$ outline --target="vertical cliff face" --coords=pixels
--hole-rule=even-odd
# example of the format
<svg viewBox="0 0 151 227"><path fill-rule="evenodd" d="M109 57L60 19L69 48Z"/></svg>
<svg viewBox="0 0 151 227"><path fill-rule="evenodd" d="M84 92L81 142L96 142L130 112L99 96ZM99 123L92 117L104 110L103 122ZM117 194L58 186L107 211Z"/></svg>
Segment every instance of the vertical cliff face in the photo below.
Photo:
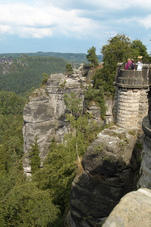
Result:
<svg viewBox="0 0 151 227"><path fill-rule="evenodd" d="M75 71L71 78L70 78L63 74L55 74L51 75L47 82L46 86L36 90L29 99L29 101L25 106L23 115L24 119L23 135L24 139L24 150L25 154L23 163L24 167L24 170L27 174L31 172L29 161L29 153L32 144L34 144L36 138L39 146L40 152L41 162L46 157L51 140L54 139L58 142L62 142L63 138L65 134L68 130L68 124L65 119L65 114L67 110L64 100L64 95L67 94L75 93L82 103L80 104L83 106L84 97L83 93L85 84L85 77L82 77L82 73L79 71Z"/></svg>
<svg viewBox="0 0 151 227"><path fill-rule="evenodd" d="M142 155L141 170L140 172L141 176L138 185L140 187L144 187L151 188L151 125L148 117L145 117L143 121L143 128L145 136L144 138L143 149Z"/></svg>
<svg viewBox="0 0 151 227"><path fill-rule="evenodd" d="M72 185L71 195L71 199L70 222L69 226L84 227L86 226L89 227L95 226L100 223L107 217L115 205L119 202L120 198L128 192L134 190L136 187L137 178L139 169L138 154L136 143L136 131L131 131L117 127L116 125L112 127L104 130L99 134L97 138L90 146L84 156L82 163L83 167L83 171L80 176L76 177Z"/></svg>
<svg viewBox="0 0 151 227"><path fill-rule="evenodd" d="M148 93L148 97L149 109L148 114L143 120L142 126L144 133L145 136L144 137L143 150L142 155L141 170L140 172L141 176L138 185L140 187L144 187L151 188L151 86L150 89ZM150 81L151 79L151 72L150 74Z"/></svg>

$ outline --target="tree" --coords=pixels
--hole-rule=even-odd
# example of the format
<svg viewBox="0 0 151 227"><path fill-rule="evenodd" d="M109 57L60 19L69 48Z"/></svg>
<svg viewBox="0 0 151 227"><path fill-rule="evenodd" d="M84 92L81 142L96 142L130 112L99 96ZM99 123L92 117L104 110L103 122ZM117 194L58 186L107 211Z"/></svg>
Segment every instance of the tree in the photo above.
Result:
<svg viewBox="0 0 151 227"><path fill-rule="evenodd" d="M131 47L133 52L132 55L133 53L133 58L137 59L138 56L142 56L143 57L143 61L146 62L150 61L149 60L149 56L147 52L147 49L143 43L139 40L134 40L133 42L132 40Z"/></svg>
<svg viewBox="0 0 151 227"><path fill-rule="evenodd" d="M3 224L2 226L7 227L28 227L35 226L39 227L54 226L53 224L56 220L59 213L59 209L53 204L49 194L47 191L43 191L37 188L33 183L29 182L27 183L22 185L16 186L9 192L3 201L1 201L0 208L0 223L4 223Z"/></svg>
<svg viewBox="0 0 151 227"><path fill-rule="evenodd" d="M104 97L104 91L103 86L99 86L99 88L97 89L91 86L89 86L85 93L85 103L88 107L90 102L91 104L91 101L94 101L100 108L101 118L104 119L105 117L106 109ZM99 72L98 70L96 73Z"/></svg>
<svg viewBox="0 0 151 227"><path fill-rule="evenodd" d="M89 62L90 62L90 66L95 67L98 65L98 58L96 54L96 49L93 45L87 52L87 55L86 56Z"/></svg>
<svg viewBox="0 0 151 227"><path fill-rule="evenodd" d="M118 34L118 35L115 36L108 41L108 44L103 46L102 50L104 66L105 66L106 68L107 66L111 73L112 69L114 72L116 68L118 62L123 62L127 61L127 58L131 57L132 52L131 49L131 44L130 40L127 36Z"/></svg>
<svg viewBox="0 0 151 227"><path fill-rule="evenodd" d="M67 75L71 75L73 73L73 69L71 64L66 64L66 73Z"/></svg>
<svg viewBox="0 0 151 227"><path fill-rule="evenodd" d="M42 73L42 85L45 85L47 83L48 79L48 77L49 77L47 73Z"/></svg>
<svg viewBox="0 0 151 227"><path fill-rule="evenodd" d="M34 143L31 147L31 149L29 155L31 168L32 174L36 172L40 167L40 158L39 153L40 153L37 141L37 138L35 138L35 142Z"/></svg>
<svg viewBox="0 0 151 227"><path fill-rule="evenodd" d="M103 62L104 62L103 67L102 69L98 69L95 74L94 77L94 86L96 89L100 89L100 87L103 87L104 93L107 95L113 95L114 93L114 87L113 83L115 79L117 63L120 62L126 62L129 57L132 57L133 53L133 51L131 47L131 42L129 38L127 36L118 34L109 40L107 45L102 46Z"/></svg>

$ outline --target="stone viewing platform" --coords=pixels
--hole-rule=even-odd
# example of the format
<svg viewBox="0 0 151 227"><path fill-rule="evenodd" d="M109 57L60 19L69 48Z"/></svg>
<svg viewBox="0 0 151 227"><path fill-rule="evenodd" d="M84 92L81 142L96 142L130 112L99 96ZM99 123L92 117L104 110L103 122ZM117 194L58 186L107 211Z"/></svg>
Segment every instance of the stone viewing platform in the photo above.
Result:
<svg viewBox="0 0 151 227"><path fill-rule="evenodd" d="M148 64L144 64L143 67L142 71L132 70L126 70L122 68L123 63L119 63L117 67L117 71L116 82L115 81L116 86L123 88L148 88L149 84L151 84L151 79L148 78L151 78L151 66Z"/></svg>
<svg viewBox="0 0 151 227"><path fill-rule="evenodd" d="M123 69L123 65L124 64L120 63L117 66L117 72L115 84L116 88L115 99L115 122L118 126L126 128L141 128L142 119L147 115L148 111L148 97L147 97L149 89L151 77L151 66L148 64L144 64L143 67L142 71L132 70L125 70Z"/></svg>

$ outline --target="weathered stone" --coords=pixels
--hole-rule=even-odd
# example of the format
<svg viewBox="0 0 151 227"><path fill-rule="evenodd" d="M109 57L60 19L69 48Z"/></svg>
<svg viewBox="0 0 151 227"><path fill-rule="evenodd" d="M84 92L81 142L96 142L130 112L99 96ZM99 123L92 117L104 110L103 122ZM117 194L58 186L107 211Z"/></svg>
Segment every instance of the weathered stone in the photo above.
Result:
<svg viewBox="0 0 151 227"><path fill-rule="evenodd" d="M121 199L119 203L113 210L103 225L103 227L147 227L151 226L151 190L143 188L142 188L137 191L134 191L127 194Z"/></svg>
<svg viewBox="0 0 151 227"><path fill-rule="evenodd" d="M106 110L105 117L105 123L108 124L112 122L113 122L113 112L114 100L111 98L107 98L106 96L105 101Z"/></svg>
<svg viewBox="0 0 151 227"><path fill-rule="evenodd" d="M100 107L98 105L97 106L95 102L91 102L91 103L87 108L86 112L90 114L95 122L99 124L102 124L103 126L103 120L101 118L101 114Z"/></svg>
<svg viewBox="0 0 151 227"><path fill-rule="evenodd" d="M82 76L79 71L75 71L71 78L63 74L55 74L51 75L47 82L46 86L43 86L42 88L35 90L33 94L29 97L29 101L25 106L23 115L24 119L23 135L24 139L24 152L25 154L23 162L24 170L25 172L30 174L31 170L30 168L28 155L32 144L34 144L36 138L40 151L40 156L42 163L47 154L50 143L54 138L58 142L62 142L65 135L68 131L69 126L65 119L65 115L67 110L64 100L64 95L67 94L75 93L82 103L81 104L83 108L84 97L83 92L83 87L85 86L85 82L86 78Z"/></svg>
<svg viewBox="0 0 151 227"><path fill-rule="evenodd" d="M139 180L138 185L140 187L144 187L151 188L151 127L148 116L147 118L146 116L143 121L143 129L145 134L143 146L142 157L141 168L140 172L141 176Z"/></svg>
<svg viewBox="0 0 151 227"><path fill-rule="evenodd" d="M137 176L139 167L138 162L136 159L136 150L134 149L136 140L136 131L131 131L113 126L112 128L106 129L101 132L98 136L96 140L91 144L84 156L82 161L83 169L83 173L79 176L76 177L72 185L71 196L71 202L70 200L71 208L71 217L72 221L76 227L82 227L87 226L89 227L96 226L96 224L101 222L105 217L107 217L113 208L119 201L122 196L136 187Z"/></svg>

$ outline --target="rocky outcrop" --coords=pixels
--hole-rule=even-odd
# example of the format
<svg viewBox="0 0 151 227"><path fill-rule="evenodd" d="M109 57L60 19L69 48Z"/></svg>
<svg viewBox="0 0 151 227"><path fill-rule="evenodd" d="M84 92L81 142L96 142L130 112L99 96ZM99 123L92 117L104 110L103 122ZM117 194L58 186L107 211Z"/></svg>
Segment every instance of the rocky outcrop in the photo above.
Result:
<svg viewBox="0 0 151 227"><path fill-rule="evenodd" d="M143 187L150 188L151 190L151 87L150 90L148 93L148 99L149 107L148 116L146 116L143 120L142 126L144 133L145 136L144 137L143 149L142 156L141 168L140 172L141 176L138 185L139 187ZM150 73L150 77L151 79L151 75Z"/></svg>
<svg viewBox="0 0 151 227"><path fill-rule="evenodd" d="M91 145L88 149L84 156L82 161L83 171L80 175L76 177L72 185L71 196L71 201L70 199L71 207L70 214L68 218L71 227L92 227L97 226L97 223L101 223L104 218L107 217L115 205L119 202L120 198L128 192L135 189L138 176L139 167L138 154L138 148L136 144L136 130L128 130L114 126L104 130L100 133L95 141Z"/></svg>
<svg viewBox="0 0 151 227"><path fill-rule="evenodd" d="M52 140L55 139L56 142L63 142L64 135L68 132L69 128L68 122L66 120L65 115L68 111L64 101L65 94L69 94L74 93L81 101L81 106L85 112L89 113L92 117L94 121L99 125L103 125L105 121L101 119L101 114L100 107L93 103L86 108L84 98L84 92L89 84L87 83L89 70L89 67L84 67L82 64L78 69L74 69L73 75L57 74L52 74L49 78L46 84L40 88L34 91L30 97L28 102L25 106L23 115L24 121L23 131L24 143L24 154L23 164L24 170L27 175L31 173L31 168L29 162L29 152L32 146L35 142L36 139L40 150L41 165L48 152L48 148ZM107 124L112 120L112 102L109 98L107 101Z"/></svg>
<svg viewBox="0 0 151 227"><path fill-rule="evenodd" d="M113 120L113 113L114 101L111 96L109 99L109 97L105 97L105 104L106 108L105 119L105 124L109 124L113 122L114 118Z"/></svg>
<svg viewBox="0 0 151 227"><path fill-rule="evenodd" d="M113 210L103 225L103 227L147 227L151 226L151 190L143 188L142 188L137 191L134 191L127 194L122 198L120 202Z"/></svg>
<svg viewBox="0 0 151 227"><path fill-rule="evenodd" d="M84 96L83 92L86 85L85 80L87 79L82 76L81 69L75 71L71 78L66 75L62 74L52 74L48 80L46 85L39 89L35 90L33 94L29 97L29 101L25 106L23 115L24 121L23 133L24 141L24 153L25 153L23 162L24 170L27 174L31 172L29 161L29 153L32 144L34 144L36 138L40 150L40 154L41 162L46 157L51 140L54 139L58 142L62 142L64 136L68 131L68 124L65 119L65 114L67 110L64 100L64 95L74 93L81 100L81 104L83 108Z"/></svg>
<svg viewBox="0 0 151 227"><path fill-rule="evenodd" d="M100 108L95 102L91 102L87 108L86 112L92 116L92 118L96 123L104 125L103 124L103 122L101 118L101 113Z"/></svg>

